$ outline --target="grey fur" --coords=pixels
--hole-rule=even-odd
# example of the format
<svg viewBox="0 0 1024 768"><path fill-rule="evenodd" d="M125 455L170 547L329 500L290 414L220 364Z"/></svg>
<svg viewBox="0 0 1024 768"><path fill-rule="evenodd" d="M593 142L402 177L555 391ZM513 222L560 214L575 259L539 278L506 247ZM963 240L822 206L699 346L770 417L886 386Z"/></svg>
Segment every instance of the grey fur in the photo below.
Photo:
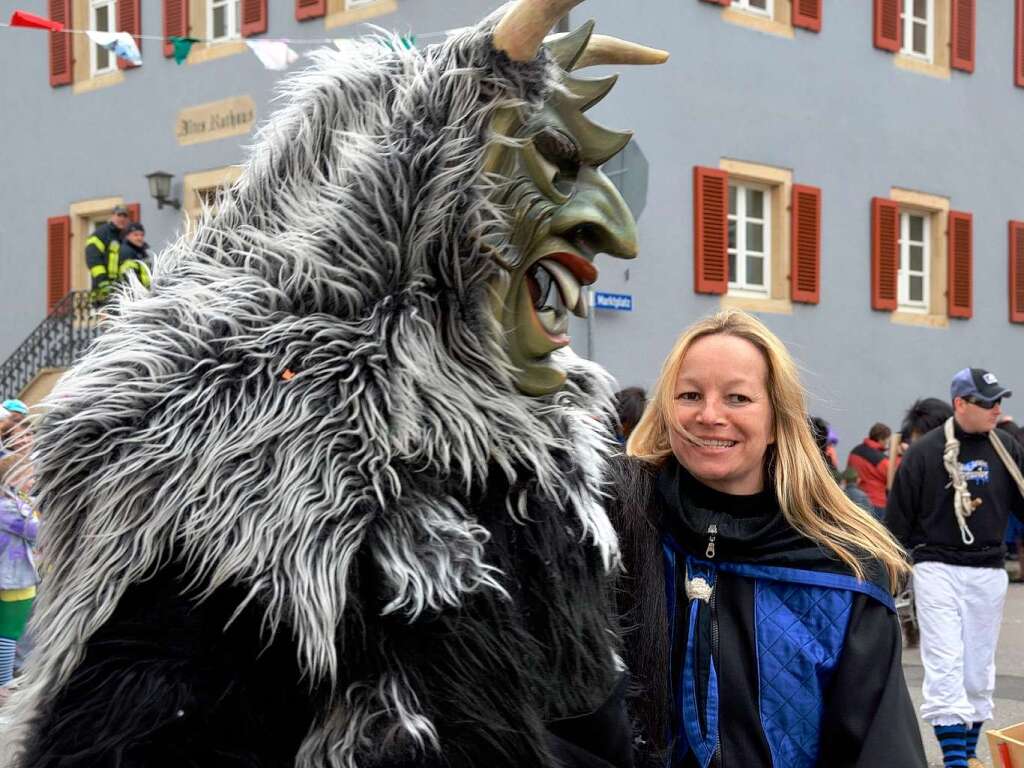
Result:
<svg viewBox="0 0 1024 768"><path fill-rule="evenodd" d="M508 241L509 225L480 169L490 119L499 108L531 109L555 86L559 72L544 60L517 66L490 49L491 20L425 52L367 43L354 55L319 52L315 66L285 84L280 111L261 129L241 178L204 220L157 259L151 294L134 285L117 300L117 318L53 394L37 444L38 493L46 524L41 545L50 566L32 624L39 644L9 709L16 722L4 739L14 740L76 670L85 642L109 618L126 588L177 557L187 560L200 594L241 582L264 609L266 631L293 631L303 674L335 686L334 709L310 732L296 765L355 768L360 742L386 722L389 733L429 745L437 736L397 669L369 686L338 679L340 626L351 619L349 574L356 552L368 547L386 579L388 610L414 620L482 590L502 591L495 569L482 558L488 533L445 488L469 488L497 466L515 483L516 466L526 468L537 492L572 515L609 568L618 560L617 542L599 498L606 445L600 420L610 411L611 382L600 369L563 352L570 383L558 394L536 400L519 394L487 301L487 281L497 268L490 247ZM568 480L553 457L567 451L582 470ZM525 508L525 498L509 497L510 515Z"/></svg>

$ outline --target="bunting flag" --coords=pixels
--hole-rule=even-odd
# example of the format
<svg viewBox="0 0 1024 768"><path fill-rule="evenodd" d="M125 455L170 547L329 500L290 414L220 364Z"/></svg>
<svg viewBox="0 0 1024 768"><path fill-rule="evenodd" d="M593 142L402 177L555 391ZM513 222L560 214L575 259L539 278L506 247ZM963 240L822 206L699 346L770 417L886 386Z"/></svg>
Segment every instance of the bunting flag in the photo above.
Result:
<svg viewBox="0 0 1024 768"><path fill-rule="evenodd" d="M0 22L0 27L19 27L86 35L96 44L109 50L118 57L136 66L141 66L142 58L136 40L149 39L172 44L174 61L180 65L186 60L194 44L201 43L216 45L230 41L201 39L191 37L151 35L132 35L126 32L102 32L94 30L68 29L61 23L21 10L14 10L7 24ZM334 44L342 53L355 54L361 41L353 38L338 38L304 39L262 37L244 41L266 69L283 70L297 61L300 55L288 45L315 45ZM417 38L424 39L449 37L464 31L470 27L460 27L446 30L418 35L399 35L392 37L376 36L370 38L391 49L399 48L410 50L416 48Z"/></svg>
<svg viewBox="0 0 1024 768"><path fill-rule="evenodd" d="M135 66L142 66L141 54L132 36L127 32L105 32L90 30L86 33L93 43L110 51L120 58Z"/></svg>
<svg viewBox="0 0 1024 768"><path fill-rule="evenodd" d="M266 69L279 71L284 70L299 58L298 54L285 43L281 41L257 39L246 40L247 45L260 61Z"/></svg>
<svg viewBox="0 0 1024 768"><path fill-rule="evenodd" d="M64 30L64 25L60 22L56 22L49 19L32 14L25 11L15 10L12 14L8 26L40 29L44 29L54 32L58 32Z"/></svg>
<svg viewBox="0 0 1024 768"><path fill-rule="evenodd" d="M169 39L173 47L173 57L177 65L182 64L187 58L194 43L202 42L201 40L189 37L170 36Z"/></svg>

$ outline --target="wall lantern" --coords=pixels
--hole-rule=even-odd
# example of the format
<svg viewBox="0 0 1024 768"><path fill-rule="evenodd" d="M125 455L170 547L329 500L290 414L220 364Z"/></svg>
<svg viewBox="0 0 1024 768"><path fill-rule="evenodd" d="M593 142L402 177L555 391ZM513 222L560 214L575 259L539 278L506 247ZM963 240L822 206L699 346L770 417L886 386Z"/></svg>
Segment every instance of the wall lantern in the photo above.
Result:
<svg viewBox="0 0 1024 768"><path fill-rule="evenodd" d="M176 209L180 209L181 205L179 200L170 197L171 191L171 182L174 175L161 171L156 171L146 175L149 185L150 195L156 200L159 210L165 205L170 205Z"/></svg>

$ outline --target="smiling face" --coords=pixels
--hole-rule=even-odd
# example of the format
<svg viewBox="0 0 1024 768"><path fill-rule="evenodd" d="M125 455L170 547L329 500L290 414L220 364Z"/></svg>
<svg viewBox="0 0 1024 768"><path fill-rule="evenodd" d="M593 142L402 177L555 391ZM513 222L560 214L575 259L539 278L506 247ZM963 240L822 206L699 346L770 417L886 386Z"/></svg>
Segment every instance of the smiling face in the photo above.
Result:
<svg viewBox="0 0 1024 768"><path fill-rule="evenodd" d="M511 211L513 219L511 245L491 286L497 315L504 331L509 357L518 370L517 386L524 393L537 396L557 391L565 381L565 373L552 362L551 353L569 344L569 314L586 317L588 309L583 288L598 279L593 260L599 252L620 258L634 258L637 253L636 224L626 204L600 167L627 144L632 135L606 130L587 119L583 113L610 90L616 79L582 80L567 73L585 48L591 32L589 25L548 47L563 69L565 92L556 90L532 119L521 126L507 113L494 130L519 139L521 147L501 147L488 159L488 170L505 178L497 202Z"/></svg>
<svg viewBox="0 0 1024 768"><path fill-rule="evenodd" d="M702 337L691 344L682 361L673 392L674 423L670 425L670 445L676 458L694 477L713 489L729 494L748 495L763 491L765 483L765 455L769 445L774 443L774 415L767 388L768 369L764 355L749 341L732 335L716 334Z"/></svg>

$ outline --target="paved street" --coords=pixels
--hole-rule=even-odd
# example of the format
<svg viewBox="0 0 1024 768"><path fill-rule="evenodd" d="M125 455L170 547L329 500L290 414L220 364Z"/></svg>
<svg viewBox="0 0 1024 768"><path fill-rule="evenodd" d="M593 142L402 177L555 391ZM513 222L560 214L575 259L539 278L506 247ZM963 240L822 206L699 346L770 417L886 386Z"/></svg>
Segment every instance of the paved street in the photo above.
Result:
<svg viewBox="0 0 1024 768"><path fill-rule="evenodd" d="M997 654L997 672L995 714L994 720L986 723L986 728L1001 728L1024 721L1024 584L1011 583L1009 589ZM902 657L906 677L915 705L920 706L923 670L918 649L906 649ZM930 727L921 721L922 735L930 767L942 767L941 751ZM979 756L987 765L991 765L987 741L983 735L979 743Z"/></svg>

